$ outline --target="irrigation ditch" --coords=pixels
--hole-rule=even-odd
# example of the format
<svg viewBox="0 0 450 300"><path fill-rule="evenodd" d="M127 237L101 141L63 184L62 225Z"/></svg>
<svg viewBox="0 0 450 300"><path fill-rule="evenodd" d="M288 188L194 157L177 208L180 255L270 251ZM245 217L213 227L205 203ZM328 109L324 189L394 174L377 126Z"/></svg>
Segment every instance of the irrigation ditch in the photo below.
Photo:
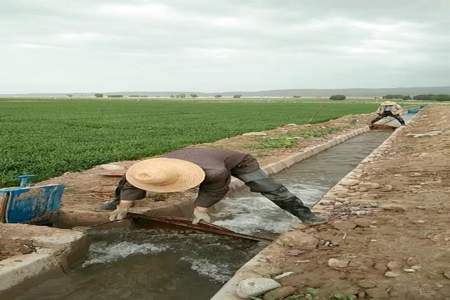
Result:
<svg viewBox="0 0 450 300"><path fill-rule="evenodd" d="M40 244L42 255L26 264L22 261L6 271L0 270L0 281L9 277L9 284L0 285L0 295L17 299L108 299L112 298L125 299L129 298L144 299L186 299L186 291L195 292L195 299L234 299L235 284L274 244L246 242L234 239L190 232L176 232L164 230L153 230L133 229L126 225L111 229L86 232L84 228L69 230L60 229L63 235L78 232L72 240L62 239L57 242L50 240ZM363 160L373 159L379 149L386 147L399 131L371 131L367 128L361 128L339 136L322 144L308 148L296 154L265 167L265 171L287 186L311 206L318 202L318 211L326 212L330 211L330 196L341 181L358 175L358 164ZM215 215L215 224L246 234L261 234L276 236L300 224L295 218L281 210L264 198L241 189L244 184L234 179L231 184L231 194L221 202ZM59 215L61 227L70 228L77 225L88 226L105 219L105 214L92 213L86 216L74 211L64 211ZM153 215L187 215L190 203L178 203L171 206L161 208ZM87 252L87 256L77 262L66 257L80 257ZM90 245L87 251L87 237Z"/></svg>

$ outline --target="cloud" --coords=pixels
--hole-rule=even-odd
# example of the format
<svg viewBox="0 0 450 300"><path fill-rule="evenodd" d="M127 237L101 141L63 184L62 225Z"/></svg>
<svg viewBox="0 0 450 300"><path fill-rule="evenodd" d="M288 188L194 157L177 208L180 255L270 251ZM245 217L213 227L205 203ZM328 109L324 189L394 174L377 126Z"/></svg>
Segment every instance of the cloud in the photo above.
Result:
<svg viewBox="0 0 450 300"><path fill-rule="evenodd" d="M0 74L0 92L87 90L205 90L291 88L361 87L419 85L448 85L450 76L450 2L444 0L386 1L371 2L356 0L285 0L281 2L273 0L219 0L215 1L203 0L184 1L180 0L83 0L64 2L53 0L1 0L0 5L0 35L2 42L0 61L3 70ZM60 70L72 70L62 75Z"/></svg>
<svg viewBox="0 0 450 300"><path fill-rule="evenodd" d="M105 4L100 4L96 9L97 14L103 14L112 17L138 18L143 17L143 18L160 19L166 19L174 17L173 13L167 5L159 3L147 3L138 5L134 4L124 4L109 3Z"/></svg>

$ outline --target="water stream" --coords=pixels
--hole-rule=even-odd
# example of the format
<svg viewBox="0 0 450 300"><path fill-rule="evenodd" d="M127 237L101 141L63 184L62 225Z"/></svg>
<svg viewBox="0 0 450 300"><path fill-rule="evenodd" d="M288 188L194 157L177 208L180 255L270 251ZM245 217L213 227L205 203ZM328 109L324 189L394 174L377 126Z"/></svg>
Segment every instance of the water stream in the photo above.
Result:
<svg viewBox="0 0 450 300"><path fill-rule="evenodd" d="M209 299L233 274L238 268L256 254L265 245L204 234L184 234L162 231L156 231L115 229L107 232L99 232L94 235L87 259L78 267L69 271L65 276L53 277L24 291L14 299L26 300L63 299L67 300L100 299ZM354 138L331 149L327 150L284 171L274 177L303 199L308 205L312 205L319 200L324 193L350 171L365 157L388 137L391 132L373 131ZM293 216L284 212L260 195L242 191L221 201L225 212L217 213L215 223L243 233L282 233L298 222Z"/></svg>

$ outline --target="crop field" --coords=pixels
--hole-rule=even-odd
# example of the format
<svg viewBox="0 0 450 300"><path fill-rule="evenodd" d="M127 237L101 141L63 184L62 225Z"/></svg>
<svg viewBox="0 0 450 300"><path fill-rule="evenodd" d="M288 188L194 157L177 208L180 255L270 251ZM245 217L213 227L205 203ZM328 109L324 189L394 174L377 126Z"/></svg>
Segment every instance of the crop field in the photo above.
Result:
<svg viewBox="0 0 450 300"><path fill-rule="evenodd" d="M263 101L236 101L215 103L211 101L140 101L118 100L31 100L15 101L1 100L0 105L0 187L17 184L16 176L23 174L34 174L38 180L56 176L68 171L82 170L102 163L146 157L189 145L213 141L251 131L267 130L287 123L298 123L319 122L350 114L368 113L376 109L376 103L315 103Z"/></svg>

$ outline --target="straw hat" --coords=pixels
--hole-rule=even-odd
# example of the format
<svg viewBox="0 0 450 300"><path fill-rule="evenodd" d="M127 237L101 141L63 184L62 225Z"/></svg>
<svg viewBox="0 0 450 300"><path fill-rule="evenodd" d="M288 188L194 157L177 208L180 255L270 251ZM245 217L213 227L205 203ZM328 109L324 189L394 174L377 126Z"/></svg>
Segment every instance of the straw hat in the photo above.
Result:
<svg viewBox="0 0 450 300"><path fill-rule="evenodd" d="M385 101L381 104L386 106L391 105L396 105L396 103L392 101Z"/></svg>
<svg viewBox="0 0 450 300"><path fill-rule="evenodd" d="M126 178L128 182L134 186L147 191L164 193L185 191L198 185L204 180L205 174L202 168L195 164L184 160L169 158L154 158L152 159L144 160L133 165L126 171Z"/></svg>

